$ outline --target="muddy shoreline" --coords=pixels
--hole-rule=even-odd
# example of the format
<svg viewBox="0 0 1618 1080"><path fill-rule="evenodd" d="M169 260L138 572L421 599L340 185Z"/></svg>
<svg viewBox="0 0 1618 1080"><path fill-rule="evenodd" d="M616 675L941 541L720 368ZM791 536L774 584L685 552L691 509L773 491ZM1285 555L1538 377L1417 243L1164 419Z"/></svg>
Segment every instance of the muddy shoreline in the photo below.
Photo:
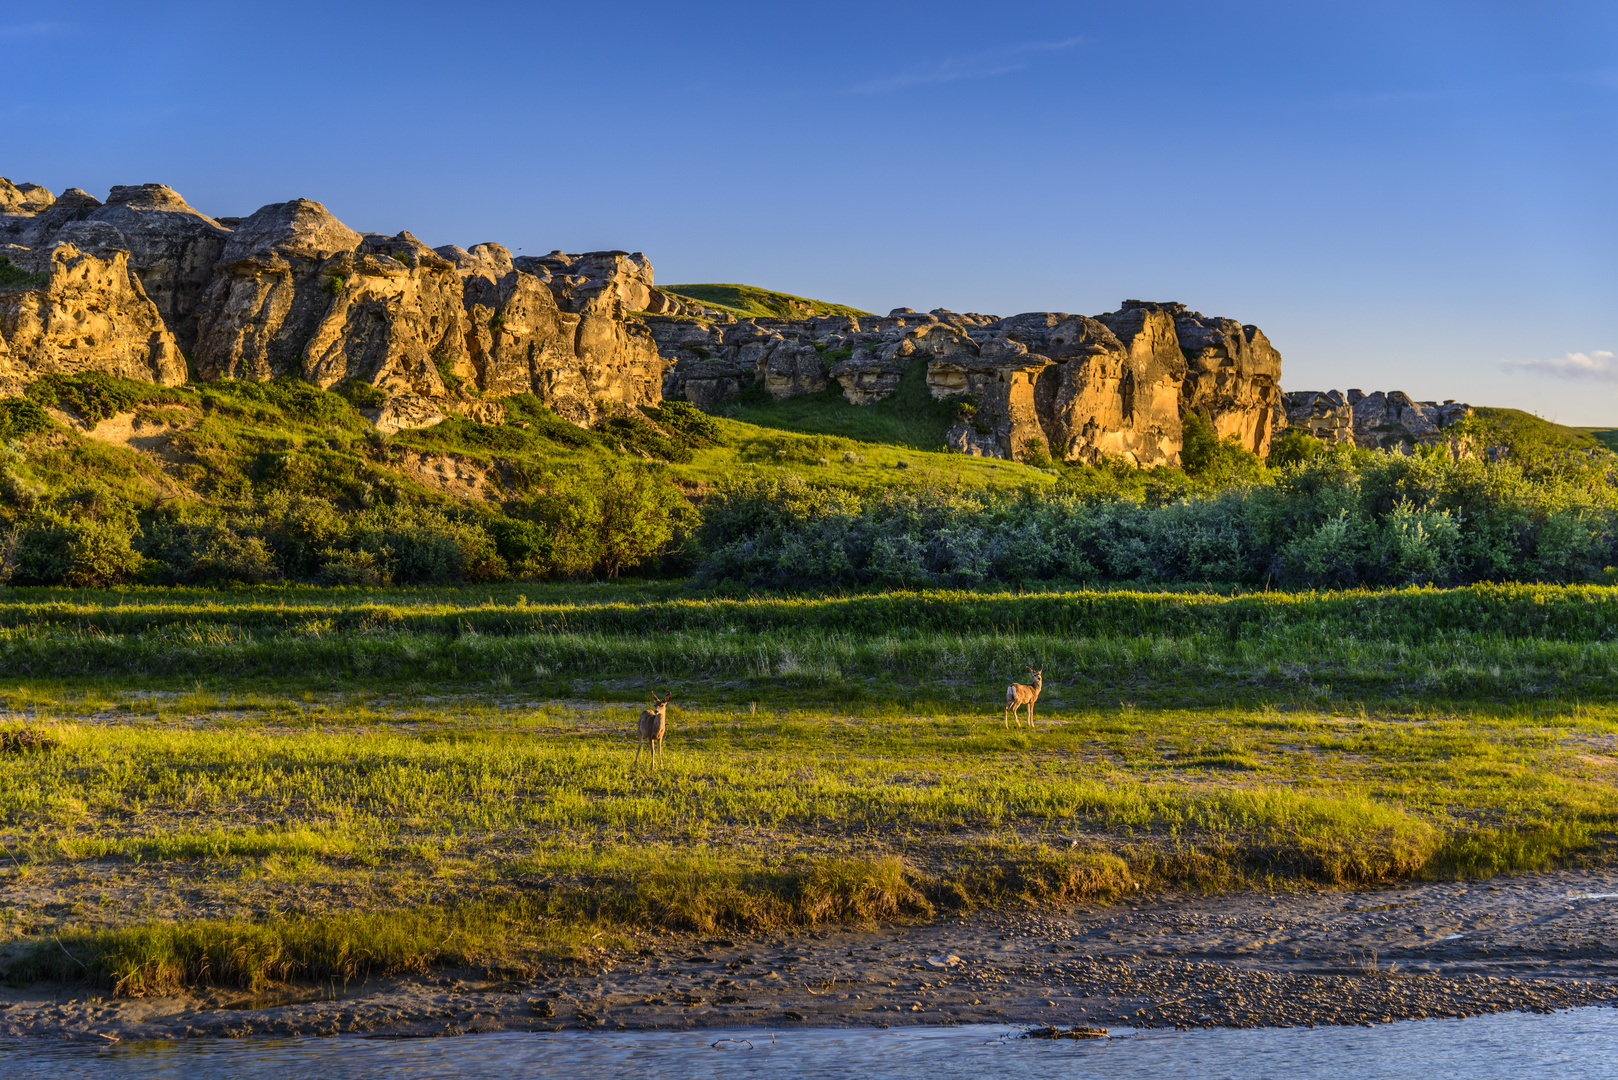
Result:
<svg viewBox="0 0 1618 1080"><path fill-rule="evenodd" d="M114 999L100 987L50 984L0 989L0 1037L51 1037L97 1041L295 1035L435 1036L506 1030L844 1027L976 1023L1150 1027L1229 1027L1358 1024L1618 1003L1618 872L1567 871L1477 882L1425 883L1378 891L1250 892L1210 897L1171 893L1069 912L991 913L871 930L844 928L752 938L661 935L641 950L515 982L491 981L484 972L456 971L322 987L290 987L256 998L226 988L167 998Z"/></svg>

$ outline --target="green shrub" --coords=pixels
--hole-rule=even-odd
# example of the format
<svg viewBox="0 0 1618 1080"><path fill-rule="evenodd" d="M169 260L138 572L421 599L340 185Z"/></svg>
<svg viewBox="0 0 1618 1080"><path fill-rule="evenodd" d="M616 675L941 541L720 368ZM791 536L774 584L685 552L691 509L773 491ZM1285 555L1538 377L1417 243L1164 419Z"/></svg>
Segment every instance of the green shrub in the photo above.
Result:
<svg viewBox="0 0 1618 1080"><path fill-rule="evenodd" d="M217 520L194 522L159 519L146 524L136 545L147 561L148 575L161 584L239 583L256 584L278 577L279 569L274 551L261 537L242 535L225 522Z"/></svg>
<svg viewBox="0 0 1618 1080"><path fill-rule="evenodd" d="M660 432L648 419L636 413L625 412L609 416L598 422L592 430L607 446L618 446L629 452L638 451L665 462L686 463L692 460L691 450L683 441Z"/></svg>
<svg viewBox="0 0 1618 1080"><path fill-rule="evenodd" d="M362 550L328 548L321 553L322 561L317 579L321 584L349 586L379 586L391 584L392 574L384 553Z"/></svg>
<svg viewBox="0 0 1618 1080"><path fill-rule="evenodd" d="M271 408L300 423L317 426L356 427L366 422L341 395L323 390L300 378L293 376L282 376L267 382L255 382L243 380L225 380L203 385L204 406L229 408L244 403L254 403Z"/></svg>
<svg viewBox="0 0 1618 1080"><path fill-rule="evenodd" d="M549 560L553 573L571 576L597 575L615 579L623 570L655 564L673 554L683 536L695 526L698 516L678 488L659 469L612 459L599 472L588 471L557 479L551 491L536 496L513 508L512 513L542 527L550 538Z"/></svg>
<svg viewBox="0 0 1618 1080"><path fill-rule="evenodd" d="M405 506L381 507L356 520L347 546L374 556L378 564L387 567L387 579L402 584L427 584L498 579L506 576L507 568L490 536L476 523L429 508Z"/></svg>
<svg viewBox="0 0 1618 1080"><path fill-rule="evenodd" d="M47 284L49 280L49 275L31 273L11 264L7 257L0 255L0 290L12 290L33 288Z"/></svg>
<svg viewBox="0 0 1618 1080"><path fill-rule="evenodd" d="M1272 469L1298 465L1326 453L1328 449L1323 441L1298 428L1288 428L1280 436L1272 441L1265 463Z"/></svg>
<svg viewBox="0 0 1618 1080"><path fill-rule="evenodd" d="M118 377L99 372L88 372L77 376L49 374L43 376L27 387L26 396L37 405L68 410L93 423L106 419L117 413L131 411L141 403L176 399L177 395L157 385ZM27 418L18 405L18 414Z"/></svg>
<svg viewBox="0 0 1618 1080"><path fill-rule="evenodd" d="M333 386L331 390L357 409L380 409L386 402L388 395L367 381L360 379L347 379Z"/></svg>
<svg viewBox="0 0 1618 1080"><path fill-rule="evenodd" d="M20 585L62 585L85 588L100 588L132 579L142 570L143 558L132 546L132 530L118 521L76 520L48 512L29 520L20 527L15 538L14 560L11 581Z"/></svg>
<svg viewBox="0 0 1618 1080"><path fill-rule="evenodd" d="M690 403L682 401L665 401L660 408L646 410L655 422L688 447L699 448L717 445L721 439L718 426L713 419Z"/></svg>
<svg viewBox="0 0 1618 1080"><path fill-rule="evenodd" d="M500 557L505 560L513 573L522 576L548 576L555 566L555 542L550 532L537 522L501 515L485 523L484 528L494 541Z"/></svg>
<svg viewBox="0 0 1618 1080"><path fill-rule="evenodd" d="M1252 481L1262 478L1264 470L1262 461L1253 453L1244 449L1234 435L1221 441L1211 422L1193 411L1182 418L1182 448L1180 456L1181 467L1188 476L1212 486L1222 486L1240 481Z"/></svg>
<svg viewBox="0 0 1618 1080"><path fill-rule="evenodd" d="M7 442L24 438L29 435L48 430L56 425L37 401L28 397L11 397L0 399L0 442Z"/></svg>
<svg viewBox="0 0 1618 1080"><path fill-rule="evenodd" d="M1529 480L1518 467L1427 456L1406 457L1338 448L1254 483L1237 484L1206 494L1171 470L1154 478L1159 488L1133 487L1108 468L1074 469L1052 495L941 488L890 491L868 498L814 491L797 480L746 480L724 485L705 503L697 573L702 580L784 588L869 584L955 586L1032 582L1223 583L1337 588L1514 580L1593 581L1615 562L1618 495L1611 487L1587 488L1556 478Z"/></svg>

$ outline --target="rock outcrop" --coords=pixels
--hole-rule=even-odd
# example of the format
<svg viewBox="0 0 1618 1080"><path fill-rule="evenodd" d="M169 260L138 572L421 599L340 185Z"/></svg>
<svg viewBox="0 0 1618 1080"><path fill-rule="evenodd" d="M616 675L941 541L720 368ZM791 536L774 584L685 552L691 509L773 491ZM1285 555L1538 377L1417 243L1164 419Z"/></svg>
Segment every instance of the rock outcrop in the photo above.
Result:
<svg viewBox="0 0 1618 1080"><path fill-rule="evenodd" d="M29 248L47 248L61 241L103 258L118 250L128 252L128 265L184 350L193 349L197 337L196 310L230 233L211 218L190 207L173 189L161 184L114 186L104 204L78 189L69 189L59 200L35 184L17 188L0 179L0 239ZM9 193L31 189L23 200Z"/></svg>
<svg viewBox="0 0 1618 1080"><path fill-rule="evenodd" d="M1111 456L1149 465L1178 463L1183 413L1194 410L1208 417L1222 436L1235 436L1247 449L1266 454L1279 400L1280 356L1257 328L1188 311L1182 304L1126 301L1118 311L1095 317L1038 311L1001 319L988 315L896 309L884 317L829 317L805 320L753 319L722 323L704 319L655 318L647 320L669 367L663 392L711 407L759 379L776 398L817 391L834 379L852 404L869 405L894 392L911 366L920 364L933 397L970 399L970 416L948 430L946 443L966 453L1025 459L1047 452L1058 459L1094 463ZM815 371L811 349L830 367L822 373Z"/></svg>
<svg viewBox="0 0 1618 1080"><path fill-rule="evenodd" d="M1417 402L1401 391L1366 393L1352 388L1345 395L1336 390L1290 392L1282 395L1283 414L1277 417L1275 432L1278 436L1284 428L1299 429L1329 444L1350 443L1364 449L1376 449L1408 454L1419 444L1450 441L1449 427L1474 414L1470 405L1449 400L1442 403L1430 401Z"/></svg>
<svg viewBox="0 0 1618 1080"><path fill-rule="evenodd" d="M1282 395L1282 412L1275 420L1275 434L1286 428L1297 429L1328 444L1349 443L1354 441L1353 409L1340 391L1291 391Z"/></svg>
<svg viewBox="0 0 1618 1080"><path fill-rule="evenodd" d="M1178 462L1182 417L1194 410L1256 454L1266 453L1272 431L1305 406L1280 398L1280 356L1256 327L1187 310L1181 303L1132 301L1096 317L1045 311L1009 317L897 308L885 316L736 319L659 290L644 254L619 251L516 257L498 244L430 249L410 233L360 234L312 199L271 204L246 217L209 217L163 184L115 186L104 203L76 188L61 194L0 179L0 252L41 277L0 296L0 376L17 386L42 372L100 370L172 383L186 378L185 352L200 377L263 380L292 375L326 388L361 379L385 392L373 420L384 429L426 426L456 412L498 420L500 396L531 392L580 425L673 395L712 407L756 383L775 399L839 389L850 403L872 405L906 385L960 405L945 441L966 454L1092 462L1118 457L1147 466ZM1421 439L1442 422L1401 395L1376 396L1347 414L1356 440Z"/></svg>
<svg viewBox="0 0 1618 1080"><path fill-rule="evenodd" d="M100 371L166 385L178 385L186 380L186 366L177 342L129 265L127 252L114 251L102 256L82 251L68 242L58 242L47 252L23 252L16 261L19 268L45 278L43 284L0 290L0 391L15 395L42 374L80 374L87 371Z"/></svg>
<svg viewBox="0 0 1618 1080"><path fill-rule="evenodd" d="M50 284L5 294L3 354L8 378L19 384L46 370L102 370L165 382L184 381L186 352L203 378L269 379L294 375L326 388L354 378L370 382L390 395L374 417L385 428L426 426L455 411L497 420L502 410L477 394L534 393L577 423L590 423L608 411L660 402L665 363L637 311L684 313L688 306L654 288L652 266L643 254L613 251L514 260L500 245L432 250L409 233L361 235L311 199L271 204L246 217L212 218L193 209L173 189L157 184L114 187L105 203L75 188L58 197L42 187L0 180L0 250L21 267L71 264L71 270L49 269ZM814 374L801 359L779 375L794 389L812 384ZM71 318L87 329L72 333Z"/></svg>
<svg viewBox="0 0 1618 1080"><path fill-rule="evenodd" d="M646 299L634 290L637 282L650 282L652 270L642 257L615 253L569 257L555 253L542 259L514 258L499 244L481 244L468 251L452 247L439 248L437 253L452 261L460 277L472 376L479 388L491 394L534 393L577 424L597 420L603 408L655 405L661 400L664 363L645 325L629 317L629 304ZM580 273L557 274L558 264L580 268ZM594 279L582 271L601 271ZM613 276L627 269L629 278Z"/></svg>
<svg viewBox="0 0 1618 1080"><path fill-rule="evenodd" d="M1349 389L1347 399L1353 413L1353 432L1356 445L1368 449L1380 449L1408 453L1416 444L1444 440L1444 429L1473 414L1470 406L1450 400L1443 402L1416 402L1402 392L1377 392L1367 395L1356 389Z"/></svg>

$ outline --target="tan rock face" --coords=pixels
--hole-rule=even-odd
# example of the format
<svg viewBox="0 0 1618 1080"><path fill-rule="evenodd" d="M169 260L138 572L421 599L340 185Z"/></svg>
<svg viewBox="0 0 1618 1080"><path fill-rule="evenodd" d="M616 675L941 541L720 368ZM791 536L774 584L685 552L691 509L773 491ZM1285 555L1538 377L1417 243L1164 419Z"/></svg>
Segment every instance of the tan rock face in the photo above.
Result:
<svg viewBox="0 0 1618 1080"><path fill-rule="evenodd" d="M47 189L32 183L15 184L6 178L0 177L0 213L9 214L22 213L33 214L47 209L55 199L54 195Z"/></svg>
<svg viewBox="0 0 1618 1080"><path fill-rule="evenodd" d="M1288 427L1298 429L1329 444L1354 441L1354 419L1352 407L1339 391L1333 390L1327 392L1305 391L1282 394L1283 410L1273 429L1272 438Z"/></svg>
<svg viewBox="0 0 1618 1080"><path fill-rule="evenodd" d="M806 393L815 393L825 390L828 384L825 364L819 352L809 343L782 340L770 350L765 367L765 386L773 398L780 399Z"/></svg>
<svg viewBox="0 0 1618 1080"><path fill-rule="evenodd" d="M813 378L793 378L787 356L805 356L804 347L848 352L828 373L852 404L871 404L896 391L909 364L924 359L929 390L936 399L971 396L978 404L972 421L952 426L947 442L963 452L1026 459L1040 442L1058 459L1092 462L1115 456L1147 466L1179 463L1182 415L1191 408L1210 416L1220 432L1236 434L1248 447L1265 453L1279 400L1279 356L1257 328L1189 312L1181 304L1126 301L1120 310L1093 318L1057 312L1034 312L1002 319L987 315L896 309L885 317L741 321L725 325L676 319L648 320L669 368L663 390L709 406L736 394L757 377L779 398L820 388ZM793 342L791 353L781 353L783 342Z"/></svg>
<svg viewBox="0 0 1618 1080"><path fill-rule="evenodd" d="M1353 440L1361 448L1386 450L1408 454L1419 444L1446 440L1445 429L1474 413L1468 404L1451 401L1441 403L1430 401L1417 402L1401 391L1365 393L1351 388L1346 397L1352 413Z"/></svg>
<svg viewBox="0 0 1618 1080"><path fill-rule="evenodd" d="M166 382L184 375L177 345L194 349L195 367L204 378L268 379L295 375L326 388L349 379L368 380L391 395L376 420L389 428L423 426L452 411L498 419L501 410L455 389L463 383L495 395L532 391L578 423L592 422L603 410L660 402L665 363L645 326L628 314L654 307L677 313L682 305L652 288L653 268L641 253L601 252L518 260L498 244L431 250L410 234L362 236L310 199L267 205L249 217L218 219L199 213L171 188L157 184L114 187L105 204L75 188L56 198L40 187L0 180L0 248L21 265L51 246L135 275L133 296L112 296L115 271L96 272L103 299L85 306L84 325L107 312L105 323L76 337L40 297L6 299L13 329L5 333L3 354L24 382L31 362L131 373L144 363ZM152 342L128 338L153 307L165 332ZM43 295L66 296L66 286L54 283Z"/></svg>
<svg viewBox="0 0 1618 1080"><path fill-rule="evenodd" d="M425 398L444 397L446 389L442 374L471 380L475 374L469 357L461 282L453 264L427 248L406 232L392 238L368 237L356 251L338 253L320 263L317 273L330 297L327 310L304 346L300 375L323 389L350 379L363 379L392 394L412 394Z"/></svg>
<svg viewBox="0 0 1618 1080"><path fill-rule="evenodd" d="M23 268L49 275L47 284L38 287L0 292L0 383L13 395L41 374L77 374L95 370L166 385L179 385L186 380L186 367L177 342L129 266L127 253L117 250L102 258L63 243Z"/></svg>
<svg viewBox="0 0 1618 1080"><path fill-rule="evenodd" d="M343 287L334 274L321 275L322 264L334 255L357 250L363 238L313 200L301 199L265 206L241 222L229 237L198 310L199 334L195 364L203 378L234 378L264 381L286 374L302 374L305 347Z"/></svg>
<svg viewBox="0 0 1618 1080"><path fill-rule="evenodd" d="M462 282L470 363L480 388L492 393L534 393L575 423L589 424L616 406L654 405L662 400L664 362L644 324L627 317L628 303L610 274L627 267L639 281L650 282L652 269L643 257L609 252L566 258L565 267L609 274L590 288L583 288L584 274L553 274L554 257L513 259L501 245L483 244L467 252L445 247L438 252L454 261ZM646 300L631 291L630 301Z"/></svg>
<svg viewBox="0 0 1618 1080"><path fill-rule="evenodd" d="M1097 465L1104 457L1118 457L1143 465L1177 464L1180 442L1179 394L1183 363L1172 345L1172 323L1159 313L1149 313L1138 319L1116 319L1128 344L1102 320L1071 315L1052 328L1050 349L1062 357L1046 424L1050 433L1053 457Z"/></svg>
<svg viewBox="0 0 1618 1080"><path fill-rule="evenodd" d="M1182 389L1182 411L1195 411L1209 418L1221 439L1234 435L1243 447L1263 457L1268 452L1274 411L1280 406L1280 356L1259 328L1229 319L1207 317L1182 310L1176 313L1175 330L1187 363L1187 374Z"/></svg>
<svg viewBox="0 0 1618 1080"><path fill-rule="evenodd" d="M113 187L106 203L89 214L85 221L102 223L118 230L121 247L130 252L130 265L184 350L194 349L197 338L197 309L231 233L213 219L191 208L179 194L163 184Z"/></svg>

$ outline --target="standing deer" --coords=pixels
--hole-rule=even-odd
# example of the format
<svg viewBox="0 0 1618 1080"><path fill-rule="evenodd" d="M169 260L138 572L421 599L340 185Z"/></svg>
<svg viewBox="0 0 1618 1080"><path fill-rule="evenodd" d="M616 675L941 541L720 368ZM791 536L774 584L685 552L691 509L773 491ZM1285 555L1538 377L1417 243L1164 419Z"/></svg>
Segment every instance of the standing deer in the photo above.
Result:
<svg viewBox="0 0 1618 1080"><path fill-rule="evenodd" d="M654 772L662 756L662 746L666 728L666 712L672 696L672 691L659 700L654 694L653 699L653 708L641 711L638 722L638 731L639 739L636 756L632 768L638 767L638 762L641 751L648 743L650 747L650 770Z"/></svg>
<svg viewBox="0 0 1618 1080"><path fill-rule="evenodd" d="M1005 710L1006 715L1003 719L1003 727L1009 728L1006 718L1017 718L1019 708L1026 705L1029 725L1033 730L1033 706L1042 689L1042 671L1029 667L1025 669L1034 676L1032 684L1011 683L1007 685ZM1018 718L1017 722L1020 730L1022 720Z"/></svg>

